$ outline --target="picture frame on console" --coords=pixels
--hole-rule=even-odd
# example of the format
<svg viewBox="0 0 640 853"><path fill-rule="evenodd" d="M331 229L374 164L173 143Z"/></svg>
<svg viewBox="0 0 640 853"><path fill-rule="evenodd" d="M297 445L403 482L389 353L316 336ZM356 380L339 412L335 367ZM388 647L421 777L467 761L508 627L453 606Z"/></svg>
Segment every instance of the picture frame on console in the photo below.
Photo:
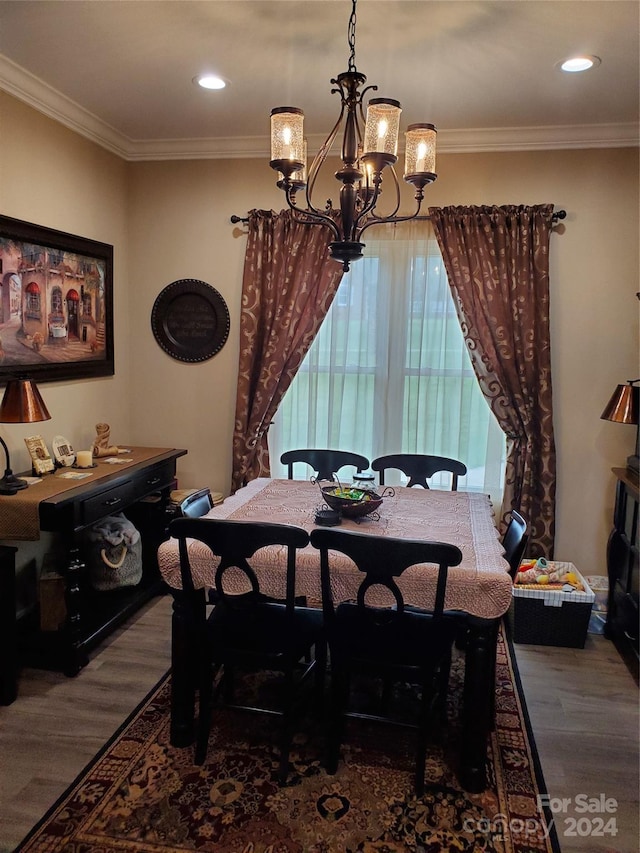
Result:
<svg viewBox="0 0 640 853"><path fill-rule="evenodd" d="M16 375L27 376L37 382L101 377L114 374L113 309L113 246L108 244L0 215L0 386Z"/></svg>
<svg viewBox="0 0 640 853"><path fill-rule="evenodd" d="M35 477L40 475L54 472L55 466L47 446L42 437L38 435L26 437L25 442L32 461L32 472Z"/></svg>

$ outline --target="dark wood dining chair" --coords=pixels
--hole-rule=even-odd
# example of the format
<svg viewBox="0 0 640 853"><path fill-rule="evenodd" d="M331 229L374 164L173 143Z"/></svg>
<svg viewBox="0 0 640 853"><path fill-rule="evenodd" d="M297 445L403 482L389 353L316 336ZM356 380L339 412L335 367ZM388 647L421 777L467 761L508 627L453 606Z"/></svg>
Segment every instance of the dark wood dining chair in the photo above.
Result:
<svg viewBox="0 0 640 853"><path fill-rule="evenodd" d="M437 710L440 714L446 695L445 680L448 676L452 647L457 628L456 616L445 612L444 607L448 568L461 563L461 551L454 545L371 535L343 530L316 528L311 533L311 544L320 550L323 611L331 661L331 694L327 754L327 772L336 773L346 717L351 717L412 727L417 730L415 785L417 794L423 793L428 732ZM408 567L423 563L437 564L438 570L435 603L432 611L406 606L396 580ZM332 556L330 552L338 552L349 557L363 575L357 594L357 600L335 604L332 593ZM421 685L420 712L411 720L400 720L394 715L393 700L387 703L389 686L399 680ZM350 704L350 684L355 674L367 674L379 680L381 701L374 709L356 710ZM394 605L381 607L366 599L371 587L385 590Z"/></svg>
<svg viewBox="0 0 640 853"><path fill-rule="evenodd" d="M502 543L505 550L505 559L509 562L511 575L514 580L523 557L529 539L528 532L528 524L524 517L517 511L512 509L510 513L510 520L502 540Z"/></svg>
<svg viewBox="0 0 640 853"><path fill-rule="evenodd" d="M373 460L371 464L372 470L379 472L380 486L385 484L385 471L389 469L398 469L409 478L408 487L418 485L429 489L428 479L440 472L450 472L452 476L451 483L451 491L457 491L458 485L458 477L467 475L467 466L459 460L446 457L430 455L401 453L381 456Z"/></svg>
<svg viewBox="0 0 640 853"><path fill-rule="evenodd" d="M505 550L505 557L510 567L509 573L514 581L524 554L529 539L528 530L528 524L524 517L517 511L512 509L510 513L510 520L502 539L502 544ZM492 684L496 684L496 648L492 645L491 650ZM495 726L495 693L491 695L490 715L493 728ZM505 630L509 630L508 621L505 616L502 620Z"/></svg>
<svg viewBox="0 0 640 853"><path fill-rule="evenodd" d="M346 466L354 466L358 472L366 470L369 466L369 460L362 455L353 452L329 449L295 449L282 454L280 460L282 464L287 465L287 479L293 479L293 463L302 462L312 467L318 480L333 480L340 469Z"/></svg>
<svg viewBox="0 0 640 853"><path fill-rule="evenodd" d="M283 785L287 778L289 751L303 684L315 670L315 687L321 699L326 655L322 613L319 609L297 606L295 596L296 551L308 545L309 537L306 531L292 525L224 520L208 518L177 518L170 524L170 535L178 541L182 586L186 594L189 629L198 657L199 714L195 755L196 764L205 763L214 703L221 696L229 707L275 714L281 716L279 782ZM234 676L237 670L261 671L273 679L280 673L280 700L276 708L236 702L234 694ZM261 591L259 579L251 565L251 559L259 549L273 545L285 547L287 555L286 575L283 579L282 599L268 596ZM208 617L204 590L195 589L190 539L203 543L219 560L214 579L215 605Z"/></svg>

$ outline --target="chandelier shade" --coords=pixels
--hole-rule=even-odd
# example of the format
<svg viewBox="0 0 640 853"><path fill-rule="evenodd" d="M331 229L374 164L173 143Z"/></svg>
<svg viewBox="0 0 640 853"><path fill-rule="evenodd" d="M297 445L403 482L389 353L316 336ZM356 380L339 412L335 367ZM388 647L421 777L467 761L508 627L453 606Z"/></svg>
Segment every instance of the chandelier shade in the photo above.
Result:
<svg viewBox="0 0 640 853"><path fill-rule="evenodd" d="M436 180L435 166L436 128L432 123L410 124L405 135L405 159L404 180L414 186L415 209L411 215L398 215L401 203L400 185L393 167L397 163L401 105L397 100L384 97L370 98L364 117L364 95L378 88L374 85L366 86L367 77L356 69L355 56L356 0L352 0L352 10L348 25L349 69L331 80L331 92L340 95L341 107L338 119L308 168L303 111L295 107L278 107L271 110L271 167L278 173L277 186L284 191L287 204L302 224L328 226L335 239L329 243L330 256L341 263L347 272L351 262L362 256L365 245L361 240L363 232L372 225L412 220L419 216L426 185ZM339 217L334 215L331 199L321 208L313 203L314 186L320 170L325 162L340 131L342 135L340 157L343 165L333 174L341 184L339 200ZM387 212L378 209L384 172L389 173L393 191L386 193ZM305 205L298 204L297 195L305 191Z"/></svg>
<svg viewBox="0 0 640 853"><path fill-rule="evenodd" d="M433 124L413 124L409 126L405 134L405 165L404 180L416 179L420 176L430 176L428 182L435 180L436 142L436 130Z"/></svg>
<svg viewBox="0 0 640 853"><path fill-rule="evenodd" d="M401 107L399 102L380 98L370 99L367 111L363 151L363 159L372 154L386 154L396 162Z"/></svg>
<svg viewBox="0 0 640 853"><path fill-rule="evenodd" d="M304 147L304 141L303 130L304 114L302 110L292 107L279 107L272 110L271 115L271 165L286 176L300 170L307 164L303 161Z"/></svg>

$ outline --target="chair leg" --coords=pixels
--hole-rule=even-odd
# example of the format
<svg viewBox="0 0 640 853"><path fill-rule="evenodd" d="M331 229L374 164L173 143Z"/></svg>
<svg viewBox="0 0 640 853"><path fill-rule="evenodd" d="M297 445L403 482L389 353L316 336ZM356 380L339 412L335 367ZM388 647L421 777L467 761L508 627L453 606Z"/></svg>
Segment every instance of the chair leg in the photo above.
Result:
<svg viewBox="0 0 640 853"><path fill-rule="evenodd" d="M381 713L384 715L388 714L393 692L393 680L390 673L386 672L383 677L380 705L381 707Z"/></svg>
<svg viewBox="0 0 640 853"><path fill-rule="evenodd" d="M284 672L284 684L283 709L280 739L280 758L278 774L278 785L285 786L289 770L289 755L293 732L293 725L294 715L293 711L294 689L294 676L295 662L291 661Z"/></svg>
<svg viewBox="0 0 640 853"><path fill-rule="evenodd" d="M211 724L212 709L213 675L211 671L211 666L208 662L205 669L200 678L199 695L199 711L197 729L194 761L198 765L203 765L206 757Z"/></svg>
<svg viewBox="0 0 640 853"><path fill-rule="evenodd" d="M325 679L327 667L327 646L325 641L318 641L315 646L315 662L314 681L316 708L317 713L322 717L324 710L324 697Z"/></svg>
<svg viewBox="0 0 640 853"><path fill-rule="evenodd" d="M339 760L340 746L342 741L344 725L344 712L347 704L349 685L348 674L344 668L336 665L332 658L331 689L331 696L329 714L329 722L327 736L327 749L326 768L329 775L336 773Z"/></svg>
<svg viewBox="0 0 640 853"><path fill-rule="evenodd" d="M439 720L442 725L447 725L447 699L448 695L450 674L452 659L452 653L450 648L446 658L441 664L438 672L437 685L438 692L437 701L439 716Z"/></svg>
<svg viewBox="0 0 640 853"><path fill-rule="evenodd" d="M225 665L223 670L222 683L223 699L226 704L232 704L234 696L235 674L232 665Z"/></svg>
<svg viewBox="0 0 640 853"><path fill-rule="evenodd" d="M415 773L415 790L417 796L422 796L424 792L424 779L425 775L428 731L430 720L432 716L431 710L432 696L432 692L434 688L434 679L430 674L422 679L422 693L419 716L417 738L416 760Z"/></svg>

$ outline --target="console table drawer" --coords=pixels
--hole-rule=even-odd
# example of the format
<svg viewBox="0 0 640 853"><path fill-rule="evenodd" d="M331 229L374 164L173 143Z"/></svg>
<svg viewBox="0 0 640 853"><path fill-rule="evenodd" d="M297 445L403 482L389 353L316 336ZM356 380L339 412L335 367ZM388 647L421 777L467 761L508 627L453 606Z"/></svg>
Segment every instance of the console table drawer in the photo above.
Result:
<svg viewBox="0 0 640 853"><path fill-rule="evenodd" d="M110 489L106 489L98 494L85 500L82 504L82 524L87 525L104 517L109 514L121 511L135 499L134 483L130 480Z"/></svg>
<svg viewBox="0 0 640 853"><path fill-rule="evenodd" d="M163 463L157 465L143 472L142 475L135 479L133 485L135 500L144 497L156 490L172 486L175 476L175 463L172 459Z"/></svg>

